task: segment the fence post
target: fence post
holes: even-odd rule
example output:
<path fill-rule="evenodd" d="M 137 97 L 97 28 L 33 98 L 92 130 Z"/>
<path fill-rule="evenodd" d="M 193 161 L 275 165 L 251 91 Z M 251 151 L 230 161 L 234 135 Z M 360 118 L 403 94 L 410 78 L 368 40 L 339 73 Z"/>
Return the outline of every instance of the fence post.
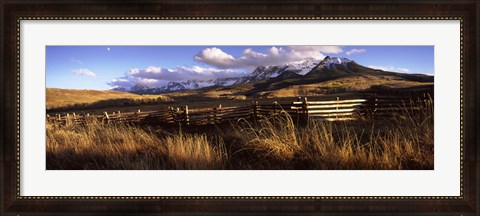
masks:
<path fill-rule="evenodd" d="M 338 120 L 339 111 L 338 113 L 339 107 L 339 97 L 336 97 L 337 102 L 336 107 L 336 115 L 335 115 Z"/>
<path fill-rule="evenodd" d="M 170 123 L 170 119 L 173 119 L 173 116 L 171 111 L 171 107 L 169 105 L 167 108 L 167 119 L 166 123 Z"/>
<path fill-rule="evenodd" d="M 252 118 L 253 122 L 256 122 L 257 116 L 258 101 L 252 101 Z"/>
<path fill-rule="evenodd" d="M 184 113 L 185 117 L 186 125 L 189 125 L 189 115 L 188 104 L 187 106 L 186 104 Z"/>
<path fill-rule="evenodd" d="M 302 123 L 304 126 L 308 125 L 309 119 L 308 106 L 308 102 L 307 97 L 304 97 L 302 105 Z"/>
<path fill-rule="evenodd" d="M 108 113 L 106 112 L 104 112 L 105 120 L 106 118 L 108 124 L 110 122 L 109 119 L 110 119 Z"/>
<path fill-rule="evenodd" d="M 301 117 L 302 117 L 300 112 L 299 111 L 298 107 L 296 110 L 295 108 L 296 117 L 296 121 L 299 126 L 301 123 Z M 298 97 L 297 102 L 302 102 L 302 98 L 300 97 Z M 293 102 L 292 104 L 294 104 Z"/>
<path fill-rule="evenodd" d="M 118 119 L 119 122 L 123 122 L 124 120 L 124 118 L 122 116 L 120 111 L 117 111 Z"/>
<path fill-rule="evenodd" d="M 173 118 L 173 122 L 174 124 L 178 123 L 178 116 L 179 110 L 174 108 L 173 106 L 171 109 L 171 110 Z"/>
<path fill-rule="evenodd" d="M 278 102 L 276 101 L 275 100 L 273 104 L 274 106 L 274 114 L 277 114 L 277 110 Z"/>
<path fill-rule="evenodd" d="M 70 120 L 70 116 L 68 112 L 66 115 L 66 125 L 69 125 L 70 123 L 69 118 Z"/>
<path fill-rule="evenodd" d="M 220 123 L 221 123 L 221 114 L 220 116 L 221 112 L 222 106 L 220 103 L 218 107 L 214 109 L 213 120 L 213 124 Z"/>
<path fill-rule="evenodd" d="M 375 114 L 377 107 L 377 100 L 378 100 L 376 96 L 376 92 L 374 95 L 373 93 L 373 98 L 371 100 L 370 105 L 371 113 L 374 117 L 375 115 Z"/>
<path fill-rule="evenodd" d="M 178 107 L 176 107 L 175 114 L 175 122 L 173 123 L 179 124 L 181 123 L 181 119 L 179 119 L 179 115 L 181 118 L 180 113 L 180 108 Z"/>
<path fill-rule="evenodd" d="M 74 111 L 73 114 L 73 122 L 74 124 L 77 123 L 77 117 L 81 117 L 82 116 L 78 116 Z"/>

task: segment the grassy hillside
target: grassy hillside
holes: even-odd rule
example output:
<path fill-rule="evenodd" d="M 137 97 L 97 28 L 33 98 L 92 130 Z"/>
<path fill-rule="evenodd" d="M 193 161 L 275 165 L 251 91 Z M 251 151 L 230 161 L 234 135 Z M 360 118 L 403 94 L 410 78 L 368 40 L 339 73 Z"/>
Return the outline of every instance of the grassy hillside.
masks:
<path fill-rule="evenodd" d="M 148 100 L 158 100 L 169 101 L 170 99 L 169 97 L 161 95 L 139 95 L 130 93 L 114 91 L 88 90 L 59 89 L 57 88 L 46 88 L 46 105 L 47 109 L 66 107 L 69 107 L 82 104 L 82 105 L 91 104 L 97 103 L 101 101 L 113 101 L 123 99 L 127 99 L 135 101 Z"/>
<path fill-rule="evenodd" d="M 303 77 L 280 80 L 273 79 L 261 81 L 254 84 L 250 90 L 242 93 L 248 96 L 277 97 L 303 96 L 322 95 L 341 92 L 351 91 L 358 91 L 367 90 L 372 86 L 378 86 L 380 85 L 393 88 L 403 88 L 412 87 L 420 85 L 433 85 L 434 77 L 422 74 L 408 74 L 376 70 L 359 65 L 355 63 L 349 63 L 347 67 L 338 67 L 331 69 L 317 67 Z"/>
<path fill-rule="evenodd" d="M 224 87 L 210 87 L 201 89 L 170 93 L 169 95 L 173 97 L 180 96 L 201 96 L 207 98 L 245 98 L 243 99 L 262 97 L 261 98 L 311 96 L 323 96 L 337 93 L 350 92 L 352 93 L 360 91 L 369 90 L 373 86 L 382 86 L 390 88 L 405 88 L 421 86 L 432 86 L 434 81 L 434 76 L 419 74 L 407 74 L 377 70 L 359 65 L 355 63 L 349 63 L 347 67 L 338 67 L 331 69 L 317 67 L 303 77 L 297 76 L 276 77 L 255 82 Z"/>
<path fill-rule="evenodd" d="M 301 96 L 323 96 L 338 93 L 348 92 L 352 93 L 365 90 L 369 90 L 372 86 L 383 86 L 391 88 L 396 88 L 400 89 L 419 86 L 432 86 L 434 81 L 422 80 L 420 76 L 413 75 L 406 78 L 390 72 L 385 72 L 385 74 L 381 73 L 371 74 L 351 74 L 327 79 L 320 81 L 317 79 L 288 79 L 280 81 L 274 81 L 270 80 L 262 81 L 250 84 L 245 84 L 223 87 L 212 87 L 201 89 L 171 93 L 167 94 L 173 98 L 182 97 L 191 97 L 220 98 L 231 99 L 240 97 L 245 99 L 261 97 L 266 98 L 296 97 Z"/>
<path fill-rule="evenodd" d="M 361 76 L 348 76 L 322 82 L 302 85 L 291 85 L 281 88 L 277 88 L 273 87 L 272 90 L 268 89 L 264 91 L 260 91 L 256 94 L 266 97 L 282 97 L 305 96 L 316 96 L 335 93 L 359 91 L 370 89 L 373 86 L 384 86 L 392 88 L 405 88 L 419 86 L 433 85 L 433 82 L 423 82 L 411 81 L 392 76 L 379 76 L 363 75 Z"/>

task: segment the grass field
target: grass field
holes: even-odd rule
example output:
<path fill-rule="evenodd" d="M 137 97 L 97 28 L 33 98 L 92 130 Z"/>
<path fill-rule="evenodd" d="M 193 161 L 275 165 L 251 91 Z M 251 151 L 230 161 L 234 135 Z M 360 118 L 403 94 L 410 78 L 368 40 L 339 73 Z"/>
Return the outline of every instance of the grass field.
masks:
<path fill-rule="evenodd" d="M 103 107 L 123 105 L 122 102 L 137 102 L 139 105 L 143 100 L 143 102 L 156 101 L 172 101 L 168 96 L 160 95 L 139 95 L 125 92 L 113 91 L 89 90 L 74 90 L 68 89 L 46 88 L 46 108 L 47 110 L 59 108 L 68 109 L 81 109 L 86 106 L 103 106 Z"/>
<path fill-rule="evenodd" d="M 242 120 L 206 128 L 159 128 L 121 124 L 111 124 L 93 123 L 85 125 L 62 126 L 47 124 L 47 169 L 208 169 L 324 169 L 392 169 L 396 170 L 409 169 L 433 169 L 433 154 L 434 150 L 433 133 L 433 104 L 430 102 L 423 105 L 423 109 L 419 112 L 406 111 L 400 115 L 382 118 L 363 117 L 360 121 L 340 122 L 330 122 L 312 121 L 306 126 L 300 127 L 286 114 L 262 118 L 255 123 Z"/>
<path fill-rule="evenodd" d="M 297 95 L 312 96 L 321 96 L 326 94 L 339 93 L 341 92 L 350 93 L 357 91 L 367 90 L 373 86 L 387 86 L 390 88 L 405 88 L 419 86 L 426 86 L 433 85 L 433 83 L 423 82 L 408 81 L 400 79 L 397 77 L 384 77 L 363 75 L 365 76 L 359 76 L 345 77 L 318 83 L 299 85 L 293 85 L 279 89 L 261 92 L 260 94 L 266 97 L 270 97 L 274 98 L 279 97 L 289 97 Z"/>

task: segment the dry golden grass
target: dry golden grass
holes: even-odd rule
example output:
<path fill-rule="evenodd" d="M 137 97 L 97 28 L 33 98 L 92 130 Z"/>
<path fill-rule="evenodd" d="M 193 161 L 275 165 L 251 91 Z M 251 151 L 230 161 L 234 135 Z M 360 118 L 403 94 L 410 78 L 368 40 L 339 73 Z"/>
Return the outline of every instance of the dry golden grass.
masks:
<path fill-rule="evenodd" d="M 215 139 L 217 145 L 212 145 L 210 140 L 204 135 L 194 135 L 178 133 L 174 134 L 153 132 L 149 130 L 123 124 L 107 125 L 97 122 L 93 122 L 87 125 L 59 126 L 47 124 L 47 169 L 170 169 L 223 169 L 226 157 L 222 139 Z"/>
<path fill-rule="evenodd" d="M 297 168 L 310 169 L 391 169 L 399 170 L 406 169 L 433 169 L 434 157 L 433 103 L 430 99 L 420 105 L 420 111 L 414 111 L 405 109 L 400 113 L 381 119 L 373 119 L 369 117 L 359 121 L 341 122 L 312 121 L 304 128 L 296 128 L 295 120 L 285 113 L 272 117 L 264 117 L 258 121 L 258 125 L 254 126 L 247 122 L 239 123 L 235 132 L 246 142 L 247 150 L 263 155 L 257 160 L 265 160 L 260 163 L 272 169 L 293 169 Z"/>
<path fill-rule="evenodd" d="M 196 97 L 201 96 L 199 97 L 214 98 L 228 98 L 228 97 L 237 95 L 241 96 L 242 93 L 253 89 L 253 84 L 235 84 L 237 85 L 229 86 L 215 86 L 204 88 L 197 89 L 193 90 L 189 90 L 174 92 L 166 93 L 162 95 L 164 95 L 173 98 L 189 96 Z"/>
<path fill-rule="evenodd" d="M 342 91 L 350 92 L 353 91 L 366 90 L 372 86 L 376 86 L 380 85 L 387 86 L 391 88 L 403 88 L 424 85 L 430 85 L 434 83 L 432 83 L 409 81 L 396 77 L 390 77 L 368 76 L 362 76 L 346 77 L 313 84 L 301 85 L 294 85 L 286 87 L 281 89 L 261 92 L 266 97 L 270 97 L 274 98 L 279 97 L 289 97 L 302 95 L 303 96 L 315 96 Z"/>
<path fill-rule="evenodd" d="M 92 104 L 101 101 L 113 100 L 118 99 L 143 100 L 153 100 L 151 99 L 166 101 L 172 100 L 168 97 L 163 95 L 139 95 L 125 92 L 113 91 L 89 90 L 57 89 L 59 88 L 46 88 L 46 105 L 47 109 L 55 108 L 68 107 L 81 104 L 83 105 Z"/>
<path fill-rule="evenodd" d="M 217 90 L 207 91 L 201 95 L 208 98 L 226 98 L 234 96 L 234 92 L 232 90 L 216 89 Z M 241 96 L 243 96 L 242 94 Z"/>
<path fill-rule="evenodd" d="M 128 125 L 92 123 L 87 125 L 65 126 L 56 126 L 47 124 L 47 169 L 343 169 L 347 170 L 358 169 L 433 169 L 434 156 L 433 127 L 433 103 L 427 100 L 420 111 L 407 110 L 387 118 L 374 119 L 366 116 L 360 121 L 337 122 L 311 121 L 306 127 L 298 127 L 294 119 L 284 113 L 275 116 L 260 118 L 256 123 L 240 120 L 231 124 L 232 127 L 202 132 L 166 132 L 162 130 L 153 131 L 149 128 Z"/>

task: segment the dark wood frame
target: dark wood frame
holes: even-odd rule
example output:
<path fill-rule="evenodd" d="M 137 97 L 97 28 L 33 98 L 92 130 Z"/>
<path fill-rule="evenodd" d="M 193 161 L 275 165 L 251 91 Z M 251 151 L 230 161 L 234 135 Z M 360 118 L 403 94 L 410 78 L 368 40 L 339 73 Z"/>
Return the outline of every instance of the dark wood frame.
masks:
<path fill-rule="evenodd" d="M 162 1 L 158 2 L 144 1 L 130 1 L 118 3 L 112 3 L 104 1 L 33 1 L 5 0 L 0 3 L 1 48 L 0 63 L 1 100 L 0 121 L 1 158 L 0 179 L 1 215 L 61 215 L 70 214 L 91 215 L 106 214 L 110 215 L 167 214 L 276 214 L 300 214 L 309 215 L 313 214 L 340 215 L 366 214 L 387 215 L 395 214 L 426 215 L 480 215 L 480 210 L 478 181 L 480 174 L 478 143 L 480 131 L 478 126 L 479 100 L 479 76 L 480 61 L 479 50 L 480 2 L 474 0 L 460 1 L 451 0 L 443 1 L 301 1 L 239 1 Z M 463 111 L 463 162 L 462 195 L 458 197 L 286 197 L 166 197 L 160 198 L 138 197 L 22 197 L 18 195 L 17 166 L 17 76 L 17 22 L 20 17 L 166 17 L 175 18 L 214 17 L 236 17 L 242 19 L 260 17 L 275 17 L 279 18 L 298 17 L 322 17 L 341 18 L 346 16 L 372 19 L 393 17 L 422 18 L 434 17 L 453 18 L 461 18 L 463 25 L 463 87 L 462 101 Z"/>

